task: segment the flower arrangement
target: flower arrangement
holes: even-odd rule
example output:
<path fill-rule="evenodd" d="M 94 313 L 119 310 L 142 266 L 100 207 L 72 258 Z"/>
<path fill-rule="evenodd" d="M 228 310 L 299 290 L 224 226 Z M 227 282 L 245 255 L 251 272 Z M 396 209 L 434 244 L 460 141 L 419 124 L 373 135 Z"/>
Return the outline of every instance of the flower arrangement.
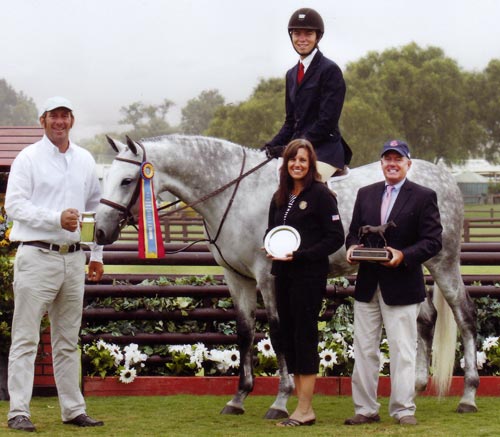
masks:
<path fill-rule="evenodd" d="M 208 350 L 203 343 L 197 343 L 195 344 L 173 345 L 168 347 L 170 354 L 171 361 L 165 364 L 169 374 L 179 376 L 193 376 L 198 374 L 209 375 L 227 375 L 234 374 L 238 368 L 240 363 L 240 358 L 239 351 L 235 348 L 225 349 L 221 348 Z"/>
<path fill-rule="evenodd" d="M 98 374 L 103 378 L 109 375 L 119 375 L 119 381 L 127 384 L 134 381 L 140 368 L 144 367 L 144 363 L 148 357 L 146 354 L 140 352 L 137 344 L 132 343 L 122 349 L 118 346 L 114 344 L 109 344 L 100 340 L 84 347 L 84 353 L 90 360 L 90 365 L 92 369 L 91 376 Z"/>
<path fill-rule="evenodd" d="M 148 375 L 231 375 L 237 373 L 239 365 L 239 352 L 233 347 L 222 346 L 209 350 L 201 343 L 194 345 L 144 345 L 143 350 L 150 356 L 160 356 L 160 360 L 154 360 L 142 372 Z M 353 297 L 346 297 L 339 306 L 339 301 L 325 299 L 322 314 L 328 311 L 332 313 L 331 317 L 318 323 L 319 335 L 320 373 L 324 376 L 351 376 L 354 363 L 353 354 Z M 235 334 L 236 325 L 233 320 L 216 322 L 210 322 L 186 319 L 181 321 L 175 320 L 107 321 L 103 325 L 101 321 L 82 327 L 82 334 L 94 334 L 106 333 L 116 335 L 134 335 L 139 332 L 153 333 L 158 332 L 178 332 L 189 333 L 209 330 L 229 335 Z M 136 310 L 142 308 L 153 311 L 168 311 L 180 310 L 187 315 L 192 309 L 207 307 L 221 309 L 229 309 L 233 307 L 231 298 L 212 298 L 208 301 L 201 298 L 175 297 L 143 297 L 134 299 L 126 298 L 95 298 L 88 307 L 103 308 L 113 308 L 118 311 Z M 482 375 L 500 375 L 500 348 L 497 337 L 488 337 L 488 333 L 496 333 L 500 331 L 500 301 L 493 297 L 473 298 L 478 314 L 478 343 L 483 345 L 477 356 L 478 366 Z M 278 371 L 276 356 L 270 341 L 267 336 L 256 345 L 254 357 L 254 368 L 256 376 L 267 376 L 276 375 Z M 144 281 L 138 285 L 218 285 L 220 281 L 208 275 L 170 279 L 163 277 L 157 279 Z M 387 340 L 384 338 L 381 343 L 380 375 L 389 375 L 389 357 Z M 461 346 L 459 341 L 456 354 L 455 374 L 460 375 Z M 350 284 L 345 278 L 336 278 L 328 282 L 344 288 Z M 268 327 L 265 322 L 257 321 L 257 332 L 267 332 Z M 117 370 L 112 365 L 105 374 L 112 374 Z M 167 361 L 165 365 L 157 366 L 162 360 Z M 496 281 L 495 286 L 500 288 L 500 283 Z M 101 374 L 94 369 L 92 374 Z M 99 365 L 104 366 L 104 359 Z M 0 324 L 0 337 L 2 332 Z"/>
<path fill-rule="evenodd" d="M 0 255 L 8 256 L 12 256 L 15 252 L 18 246 L 18 242 L 12 242 L 9 238 L 12 226 L 12 222 L 8 220 L 5 209 L 2 205 L 0 208 Z"/>
<path fill-rule="evenodd" d="M 11 337 L 11 326 L 13 311 L 13 293 L 12 289 L 13 277 L 13 266 L 10 257 L 15 253 L 18 243 L 10 241 L 9 237 L 12 224 L 8 219 L 3 206 L 0 209 L 0 355 L 7 354 L 10 347 Z"/>
<path fill-rule="evenodd" d="M 482 345 L 482 350 L 477 352 L 477 361 L 478 369 L 482 370 L 485 364 L 492 369 L 492 373 L 497 376 L 500 375 L 500 337 L 496 336 L 497 337 L 487 337 L 484 341 Z M 461 362 L 461 366 L 463 362 L 463 358 Z"/>
<path fill-rule="evenodd" d="M 329 338 L 320 342 L 318 348 L 320 360 L 320 371 L 323 376 L 343 375 L 348 374 L 352 371 L 353 363 L 353 349 L 352 345 L 348 344 L 342 335 L 338 333 L 332 333 Z"/>
<path fill-rule="evenodd" d="M 257 343 L 257 359 L 254 367 L 254 371 L 257 376 L 273 376 L 278 374 L 279 366 L 278 368 L 277 358 L 269 337 L 267 334 L 264 338 Z"/>

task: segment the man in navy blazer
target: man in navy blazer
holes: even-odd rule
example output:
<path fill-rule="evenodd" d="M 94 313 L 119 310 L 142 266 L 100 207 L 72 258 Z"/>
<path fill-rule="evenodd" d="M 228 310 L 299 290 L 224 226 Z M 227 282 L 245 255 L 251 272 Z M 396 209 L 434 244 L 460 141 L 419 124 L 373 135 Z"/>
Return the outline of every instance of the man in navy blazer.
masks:
<path fill-rule="evenodd" d="M 309 8 L 303 8 L 294 12 L 289 21 L 288 30 L 293 47 L 300 57 L 299 62 L 286 73 L 286 116 L 284 124 L 277 135 L 263 147 L 269 157 L 280 157 L 285 146 L 292 140 L 300 138 L 309 140 L 313 144 L 318 160 L 318 170 L 325 181 L 339 170 L 343 171 L 345 166 L 349 163 L 352 155 L 351 150 L 342 137 L 338 126 L 346 91 L 346 87 L 341 70 L 336 63 L 324 56 L 318 49 L 318 44 L 324 34 L 324 23 L 318 12 Z"/>
<path fill-rule="evenodd" d="M 352 387 L 355 415 L 345 421 L 348 426 L 380 421 L 377 394 L 381 332 L 384 324 L 389 345 L 391 384 L 391 395 L 388 413 L 403 425 L 415 425 L 415 371 L 417 336 L 417 320 L 420 304 L 426 296 L 422 264 L 440 251 L 442 246 L 442 231 L 436 193 L 430 189 L 412 182 L 406 177 L 411 165 L 410 152 L 407 144 L 402 141 L 394 140 L 384 144 L 381 155 L 381 165 L 385 180 L 362 188 L 358 191 L 348 235 L 346 239 L 347 261 L 353 264 L 352 251 L 360 247 L 358 233 L 361 226 L 382 224 L 390 220 L 397 226 L 388 228 L 385 234 L 386 248 L 393 257 L 387 262 L 361 261 L 355 286 L 354 323 L 354 349 L 355 363 L 352 381 Z M 383 208 L 385 195 L 387 208 Z M 381 208 L 385 213 L 381 218 Z"/>

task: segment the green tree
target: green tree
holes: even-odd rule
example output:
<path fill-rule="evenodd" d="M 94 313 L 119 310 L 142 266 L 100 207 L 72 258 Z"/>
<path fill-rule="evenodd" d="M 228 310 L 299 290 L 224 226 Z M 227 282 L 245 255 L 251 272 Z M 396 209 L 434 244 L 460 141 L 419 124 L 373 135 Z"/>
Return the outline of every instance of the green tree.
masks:
<path fill-rule="evenodd" d="M 133 129 L 125 133 L 134 138 L 142 138 L 168 134 L 176 131 L 170 125 L 166 119 L 169 109 L 173 106 L 173 102 L 165 98 L 162 103 L 158 105 L 147 105 L 138 101 L 120 109 L 123 117 L 118 123 L 125 125 L 131 125 Z"/>
<path fill-rule="evenodd" d="M 134 102 L 127 106 L 121 107 L 120 111 L 123 116 L 119 123 L 123 125 L 130 125 L 131 129 L 121 133 L 111 132 L 96 135 L 92 138 L 81 141 L 81 145 L 90 151 L 96 157 L 97 161 L 105 163 L 111 162 L 115 155 L 109 146 L 106 139 L 106 135 L 117 138 L 123 138 L 127 135 L 133 139 L 138 139 L 170 134 L 175 132 L 177 128 L 171 126 L 166 119 L 169 109 L 174 105 L 170 100 L 164 99 L 162 103 L 158 105 L 147 105 L 141 102 Z"/>
<path fill-rule="evenodd" d="M 205 90 L 196 98 L 189 100 L 186 105 L 182 110 L 181 126 L 181 132 L 188 134 L 200 135 L 205 132 L 214 116 L 217 109 L 224 105 L 225 101 L 223 97 L 218 90 Z"/>
<path fill-rule="evenodd" d="M 475 75 L 469 80 L 473 85 L 472 92 L 475 103 L 476 110 L 479 114 L 479 123 L 485 136 L 481 151 L 487 160 L 498 162 L 500 161 L 500 60 L 496 59 L 490 62 L 483 73 Z"/>
<path fill-rule="evenodd" d="M 371 52 L 365 57 L 347 66 L 345 76 L 348 87 L 348 91 L 341 123 L 343 133 L 351 144 L 354 151 L 353 164 L 358 165 L 367 163 L 377 159 L 381 143 L 390 138 L 401 138 L 408 141 L 415 157 L 435 162 L 441 159 L 448 162 L 456 162 L 467 158 L 479 149 L 481 133 L 476 120 L 476 113 L 467 100 L 468 75 L 460 69 L 455 61 L 445 56 L 441 48 L 433 47 L 423 49 L 413 43 L 398 49 L 389 49 L 381 53 Z"/>
<path fill-rule="evenodd" d="M 5 79 L 0 79 L 0 125 L 11 126 L 20 126 L 25 125 L 29 126 L 38 124 L 37 108 L 33 100 L 21 91 L 17 92 L 7 83 Z"/>
<path fill-rule="evenodd" d="M 250 147 L 261 147 L 277 133 L 284 120 L 284 105 L 285 83 L 284 79 L 272 78 L 270 79 L 261 79 L 259 83 L 248 100 L 235 105 L 224 105 L 217 110 L 208 128 L 205 132 L 208 135 L 226 139 L 233 142 Z"/>

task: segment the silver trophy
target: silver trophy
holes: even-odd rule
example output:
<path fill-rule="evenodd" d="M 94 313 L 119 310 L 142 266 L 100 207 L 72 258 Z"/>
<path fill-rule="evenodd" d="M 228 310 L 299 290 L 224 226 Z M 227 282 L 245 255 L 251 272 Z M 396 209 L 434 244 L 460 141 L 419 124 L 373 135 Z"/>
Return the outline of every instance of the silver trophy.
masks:
<path fill-rule="evenodd" d="M 359 244 L 364 246 L 353 250 L 351 257 L 352 260 L 359 261 L 367 261 L 384 262 L 389 261 L 392 257 L 391 252 L 384 247 L 387 246 L 387 242 L 385 238 L 385 231 L 391 227 L 396 227 L 396 224 L 392 221 L 390 221 L 385 224 L 378 226 L 367 225 L 360 227 L 358 232 Z M 382 243 L 384 245 L 380 247 Z"/>

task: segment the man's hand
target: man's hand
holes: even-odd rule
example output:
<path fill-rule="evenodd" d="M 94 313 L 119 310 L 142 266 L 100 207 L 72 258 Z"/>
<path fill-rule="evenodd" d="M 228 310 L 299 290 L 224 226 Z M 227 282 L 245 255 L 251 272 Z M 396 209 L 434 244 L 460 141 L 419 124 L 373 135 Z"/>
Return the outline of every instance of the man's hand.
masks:
<path fill-rule="evenodd" d="M 346 253 L 346 258 L 348 263 L 352 265 L 355 265 L 359 263 L 358 261 L 352 260 L 352 256 L 353 250 L 365 246 L 363 245 L 353 245 L 349 247 Z"/>
<path fill-rule="evenodd" d="M 72 208 L 68 208 L 62 212 L 60 220 L 62 228 L 71 232 L 73 232 L 77 230 L 79 226 L 79 210 Z"/>
<path fill-rule="evenodd" d="M 98 282 L 102 278 L 104 271 L 103 264 L 99 262 L 95 261 L 90 261 L 88 267 L 88 280 L 94 282 Z"/>
<path fill-rule="evenodd" d="M 384 248 L 387 249 L 392 254 L 392 258 L 388 261 L 384 263 L 381 263 L 381 265 L 388 267 L 394 268 L 399 266 L 403 260 L 404 259 L 404 255 L 401 251 L 388 246 Z"/>

